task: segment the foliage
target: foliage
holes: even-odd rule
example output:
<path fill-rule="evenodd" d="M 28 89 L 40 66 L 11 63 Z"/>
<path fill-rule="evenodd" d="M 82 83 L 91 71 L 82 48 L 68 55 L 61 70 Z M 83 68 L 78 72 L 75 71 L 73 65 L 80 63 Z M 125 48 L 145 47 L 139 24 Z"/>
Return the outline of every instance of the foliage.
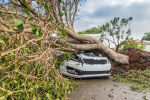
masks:
<path fill-rule="evenodd" d="M 144 48 L 144 46 L 142 45 L 138 45 L 132 38 L 130 39 L 129 39 L 126 41 L 122 43 L 122 47 L 120 51 L 121 52 L 123 52 L 126 48 L 133 47 L 137 49 L 143 50 Z"/>
<path fill-rule="evenodd" d="M 150 89 L 150 77 L 149 79 L 150 75 L 150 70 L 143 70 L 145 71 L 141 70 L 131 70 L 127 72 L 122 74 L 114 74 L 113 76 L 115 80 L 124 82 L 133 84 L 134 85 L 130 86 L 131 90 L 135 91 L 140 92 L 144 89 Z"/>
<path fill-rule="evenodd" d="M 23 21 L 15 19 L 14 21 L 15 23 L 15 27 L 14 28 L 20 32 L 23 32 L 24 30 L 24 26 Z"/>
<path fill-rule="evenodd" d="M 150 32 L 147 33 L 146 32 L 142 38 L 142 40 L 146 40 L 150 41 Z"/>
<path fill-rule="evenodd" d="M 98 28 L 94 27 L 93 28 L 85 30 L 86 31 L 78 32 L 80 34 L 96 34 L 100 33 L 100 30 Z"/>
<path fill-rule="evenodd" d="M 147 96 L 146 95 L 142 97 L 144 100 L 148 100 Z"/>
<path fill-rule="evenodd" d="M 117 53 L 121 45 L 124 41 L 128 40 L 131 34 L 131 32 L 130 25 L 133 19 L 132 17 L 127 18 L 129 19 L 124 18 L 120 19 L 119 17 L 115 17 L 115 18 L 108 23 L 108 22 L 104 25 L 101 26 L 100 29 L 102 35 L 101 36 L 100 40 L 103 41 L 105 40 L 109 42 L 107 43 L 110 44 L 110 42 L 114 44 L 116 47 L 116 49 Z"/>
<path fill-rule="evenodd" d="M 23 34 L 28 38 L 32 40 L 35 39 L 34 43 L 26 43 L 25 39 L 22 39 L 17 33 L 11 34 L 8 38 L 4 32 L 1 32 L 0 36 L 1 40 L 0 45 L 1 45 L 1 49 L 0 51 L 2 55 L 0 58 L 0 96 L 1 100 L 6 99 L 14 99 L 25 100 L 30 99 L 41 100 L 45 100 L 49 99 L 50 100 L 55 99 L 59 99 L 59 100 L 63 99 L 66 95 L 68 93 L 72 90 L 74 83 L 71 79 L 66 79 L 62 77 L 58 70 L 58 66 L 63 63 L 63 60 L 68 59 L 68 58 L 70 54 L 67 54 L 61 57 L 61 61 L 59 59 L 60 57 L 54 57 L 53 59 L 45 60 L 52 56 L 52 52 L 48 52 L 48 50 L 51 51 L 54 49 L 48 47 L 50 46 L 44 43 L 45 39 L 38 39 L 42 36 L 38 36 L 39 38 L 37 38 L 36 34 L 32 34 L 28 36 L 27 34 Z M 41 35 L 43 35 L 42 32 Z M 41 53 L 39 52 L 42 51 Z"/>
<path fill-rule="evenodd" d="M 47 0 L 42 1 L 38 0 L 37 1 L 33 0 L 5 0 L 2 2 L 0 2 L 0 100 L 64 100 L 66 96 L 72 89 L 75 84 L 73 80 L 64 78 L 59 71 L 59 67 L 63 62 L 65 60 L 69 59 L 70 53 L 65 54 L 60 57 L 54 57 L 53 55 L 56 50 L 69 50 L 64 42 L 64 38 L 66 35 L 66 30 L 64 26 L 62 28 L 62 24 L 59 20 L 58 24 L 56 18 L 61 18 L 61 17 L 67 9 L 59 9 L 59 13 L 52 14 L 52 9 L 54 6 L 57 7 L 57 12 L 59 4 L 63 6 L 63 4 L 66 6 L 62 0 L 59 0 L 56 2 L 51 1 L 47 2 Z M 59 34 L 59 37 L 52 38 L 51 35 L 53 33 Z M 59 44 L 60 41 L 63 41 L 62 45 Z M 74 4 L 71 5 L 75 7 Z M 51 4 L 56 3 L 58 4 Z"/>

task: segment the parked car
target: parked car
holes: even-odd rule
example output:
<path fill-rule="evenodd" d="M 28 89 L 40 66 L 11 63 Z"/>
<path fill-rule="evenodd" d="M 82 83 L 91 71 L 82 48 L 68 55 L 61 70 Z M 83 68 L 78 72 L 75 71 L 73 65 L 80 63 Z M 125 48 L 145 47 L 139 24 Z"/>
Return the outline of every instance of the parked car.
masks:
<path fill-rule="evenodd" d="M 110 63 L 108 59 L 106 58 L 108 57 L 104 57 L 100 55 L 95 55 L 91 53 L 83 53 L 81 54 L 73 55 L 70 60 L 66 61 L 64 61 L 64 65 L 62 66 L 60 66 L 60 72 L 65 76 L 67 76 L 75 78 L 86 78 L 103 77 L 109 77 L 110 75 L 111 64 Z"/>

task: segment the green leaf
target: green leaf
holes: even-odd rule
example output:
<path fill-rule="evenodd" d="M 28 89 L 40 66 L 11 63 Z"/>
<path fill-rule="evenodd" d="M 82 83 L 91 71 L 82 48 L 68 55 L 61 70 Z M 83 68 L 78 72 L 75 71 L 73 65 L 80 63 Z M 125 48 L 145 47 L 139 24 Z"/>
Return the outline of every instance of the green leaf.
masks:
<path fill-rule="evenodd" d="M 1 50 L 4 51 L 6 47 L 6 45 L 2 47 Z"/>
<path fill-rule="evenodd" d="M 37 2 L 38 6 L 40 4 L 38 0 Z"/>
<path fill-rule="evenodd" d="M 26 3 L 26 0 L 21 0 L 25 3 Z"/>
<path fill-rule="evenodd" d="M 50 23 L 51 22 L 53 21 L 53 17 L 51 16 L 49 19 Z"/>
<path fill-rule="evenodd" d="M 29 21 L 32 21 L 33 19 L 33 17 L 29 17 Z"/>
<path fill-rule="evenodd" d="M 15 33 L 11 36 L 16 37 L 18 35 Z"/>
<path fill-rule="evenodd" d="M 11 51 L 9 55 L 12 56 L 15 54 L 12 52 Z"/>
<path fill-rule="evenodd" d="M 33 26 L 32 31 L 36 36 L 40 36 L 41 34 L 41 29 L 39 29 L 35 27 L 34 28 Z"/>
<path fill-rule="evenodd" d="M 14 82 L 14 83 L 18 83 L 15 79 Z"/>
<path fill-rule="evenodd" d="M 2 39 L 0 39 L 0 43 L 5 44 L 4 40 Z"/>
<path fill-rule="evenodd" d="M 8 94 L 12 93 L 9 89 L 7 92 Z"/>
<path fill-rule="evenodd" d="M 66 9 L 64 13 L 65 15 L 66 17 L 67 15 L 67 11 Z"/>
<path fill-rule="evenodd" d="M 5 96 L 1 96 L 3 97 L 0 97 L 0 100 L 5 100 Z"/>
<path fill-rule="evenodd" d="M 59 15 L 62 16 L 65 14 L 62 12 L 61 11 Z"/>
<path fill-rule="evenodd" d="M 65 29 L 61 31 L 61 33 L 63 36 L 64 38 L 66 36 L 67 32 Z"/>
<path fill-rule="evenodd" d="M 48 92 L 46 95 L 48 99 L 48 100 L 52 100 L 52 98 L 50 94 Z"/>
<path fill-rule="evenodd" d="M 35 84 L 35 89 L 38 89 L 39 88 L 38 84 Z"/>
<path fill-rule="evenodd" d="M 14 21 L 16 26 L 21 25 L 19 24 L 23 24 L 23 21 L 16 19 Z"/>
<path fill-rule="evenodd" d="M 19 32 L 23 32 L 24 30 L 24 26 L 23 21 L 16 19 L 14 20 L 15 24 L 15 27 Z"/>
<path fill-rule="evenodd" d="M 22 9 L 23 13 L 24 12 L 29 16 L 30 15 L 29 10 L 25 9 Z"/>
<path fill-rule="evenodd" d="M 23 32 L 24 30 L 24 26 L 25 25 L 21 24 L 17 26 L 17 28 L 19 32 Z"/>
<path fill-rule="evenodd" d="M 62 3 L 62 0 L 59 0 L 60 3 Z"/>
<path fill-rule="evenodd" d="M 47 11 L 49 7 L 49 5 L 47 4 L 45 4 L 44 7 Z"/>
<path fill-rule="evenodd" d="M 8 29 L 10 30 L 14 29 L 13 28 L 9 26 Z"/>
<path fill-rule="evenodd" d="M 63 24 L 61 24 L 61 28 L 63 28 L 64 30 L 65 25 Z"/>
<path fill-rule="evenodd" d="M 34 95 L 32 99 L 33 100 L 37 100 L 36 96 Z"/>

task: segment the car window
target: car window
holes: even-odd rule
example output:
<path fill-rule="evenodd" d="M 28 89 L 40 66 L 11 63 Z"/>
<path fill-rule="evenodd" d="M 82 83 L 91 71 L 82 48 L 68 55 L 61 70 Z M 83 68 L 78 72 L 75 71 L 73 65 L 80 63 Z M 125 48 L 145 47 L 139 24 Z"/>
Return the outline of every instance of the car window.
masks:
<path fill-rule="evenodd" d="M 106 64 L 108 61 L 105 59 L 98 60 L 94 59 L 83 59 L 84 61 L 84 63 L 91 64 Z"/>

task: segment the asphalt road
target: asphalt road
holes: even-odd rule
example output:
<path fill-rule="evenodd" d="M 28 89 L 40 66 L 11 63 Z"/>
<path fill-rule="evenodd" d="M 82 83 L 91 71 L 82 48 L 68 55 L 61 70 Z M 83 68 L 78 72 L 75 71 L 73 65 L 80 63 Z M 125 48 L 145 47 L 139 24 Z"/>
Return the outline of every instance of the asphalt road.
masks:
<path fill-rule="evenodd" d="M 102 79 L 92 79 L 76 80 L 78 81 L 80 85 L 79 84 L 79 88 L 76 88 L 68 98 L 70 100 L 146 100 L 141 97 L 146 96 L 148 100 L 150 100 L 150 92 L 146 91 L 140 93 L 133 91 L 131 91 L 129 87 L 130 85 L 131 84 L 121 82 L 117 82 L 113 81 L 110 79 L 104 79 L 100 78 Z"/>

